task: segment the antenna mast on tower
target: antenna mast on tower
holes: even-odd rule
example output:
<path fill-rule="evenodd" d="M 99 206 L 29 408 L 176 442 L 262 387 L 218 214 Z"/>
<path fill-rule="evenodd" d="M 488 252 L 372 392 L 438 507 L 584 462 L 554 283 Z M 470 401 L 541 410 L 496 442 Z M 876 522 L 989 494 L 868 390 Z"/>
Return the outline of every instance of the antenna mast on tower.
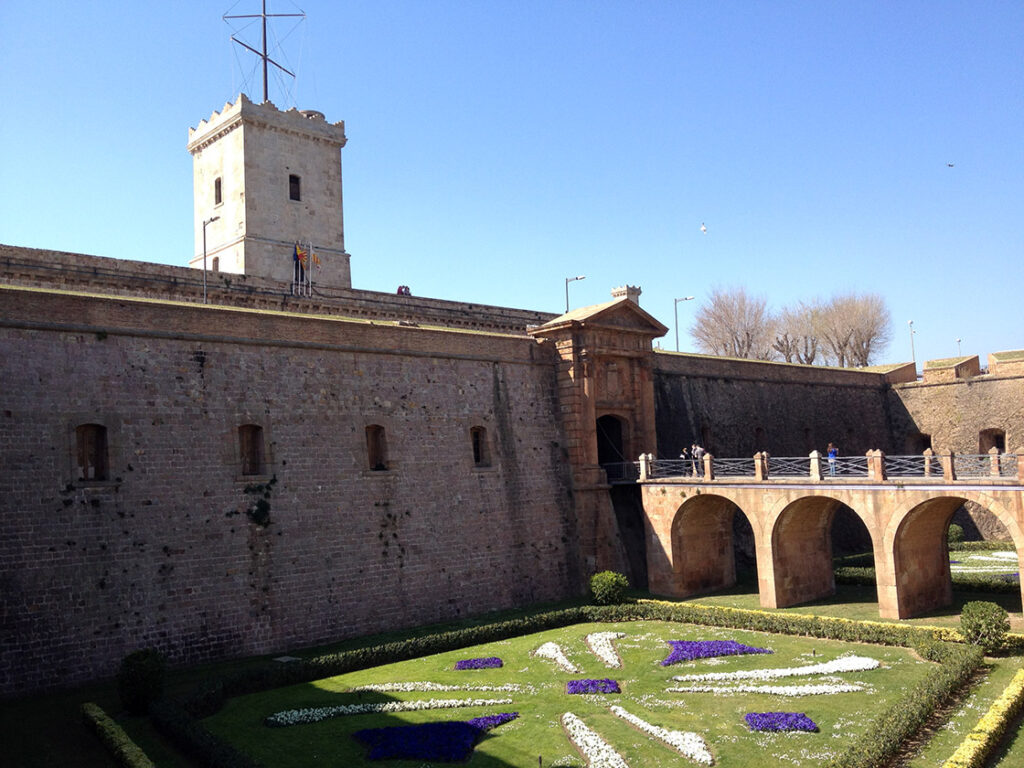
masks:
<path fill-rule="evenodd" d="M 260 18 L 262 26 L 262 50 L 258 50 L 238 39 L 233 33 L 230 39 L 262 58 L 263 78 L 263 102 L 269 101 L 268 88 L 268 63 L 272 64 L 290 76 L 295 77 L 293 73 L 269 57 L 267 50 L 267 19 L 279 17 L 298 17 L 305 18 L 305 13 L 270 14 L 266 13 L 266 0 L 262 0 L 262 10 L 261 14 L 237 15 L 223 15 L 222 20 Z"/>

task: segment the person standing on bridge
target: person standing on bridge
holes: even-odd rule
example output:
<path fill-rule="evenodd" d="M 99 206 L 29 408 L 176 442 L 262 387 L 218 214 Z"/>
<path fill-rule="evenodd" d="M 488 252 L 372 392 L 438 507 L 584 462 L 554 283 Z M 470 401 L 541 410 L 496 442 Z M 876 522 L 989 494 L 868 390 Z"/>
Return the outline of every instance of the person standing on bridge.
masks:
<path fill-rule="evenodd" d="M 830 477 L 836 477 L 836 461 L 838 454 L 838 450 L 834 444 L 830 442 L 827 448 L 827 457 L 829 468 L 829 473 Z"/>
<path fill-rule="evenodd" d="M 692 448 L 692 456 L 694 468 L 694 475 L 698 477 L 703 477 L 703 459 L 706 452 L 704 448 L 698 444 L 694 444 Z"/>

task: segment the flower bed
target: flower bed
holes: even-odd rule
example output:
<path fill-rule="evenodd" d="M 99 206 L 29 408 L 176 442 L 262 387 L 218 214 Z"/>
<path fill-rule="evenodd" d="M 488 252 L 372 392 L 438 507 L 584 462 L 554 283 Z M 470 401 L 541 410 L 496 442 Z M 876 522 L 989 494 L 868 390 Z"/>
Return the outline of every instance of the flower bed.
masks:
<path fill-rule="evenodd" d="M 668 657 L 661 662 L 661 666 L 667 666 L 681 662 L 704 658 L 734 655 L 757 654 L 768 654 L 773 652 L 769 649 L 752 647 L 731 640 L 717 641 L 667 641 L 672 650 Z"/>
<path fill-rule="evenodd" d="M 371 760 L 400 759 L 457 762 L 468 759 L 481 735 L 488 730 L 516 718 L 519 714 L 514 712 L 476 718 L 466 721 L 449 721 L 407 726 L 398 726 L 361 730 L 354 733 L 353 737 L 368 747 L 367 758 Z"/>
<path fill-rule="evenodd" d="M 546 642 L 540 646 L 534 651 L 534 655 L 543 658 L 553 661 L 564 671 L 571 673 L 578 673 L 582 671 L 569 661 L 560 645 L 553 642 Z"/>
<path fill-rule="evenodd" d="M 702 737 L 697 733 L 685 731 L 673 731 L 652 724 L 630 713 L 621 707 L 612 705 L 609 709 L 612 713 L 633 725 L 643 732 L 673 748 L 689 759 L 702 764 L 713 765 L 713 757 Z"/>
<path fill-rule="evenodd" d="M 473 670 L 482 669 L 499 668 L 503 666 L 502 659 L 497 657 L 486 657 L 482 658 L 465 659 L 457 661 L 455 665 L 455 670 Z"/>
<path fill-rule="evenodd" d="M 562 715 L 561 722 L 574 746 L 582 753 L 586 761 L 588 768 L 630 768 L 624 759 L 606 742 L 596 733 L 571 712 L 567 712 Z"/>
<path fill-rule="evenodd" d="M 767 712 L 763 713 L 747 713 L 744 718 L 751 731 L 796 731 L 817 732 L 818 728 L 816 724 L 803 713 L 781 712 Z"/>
<path fill-rule="evenodd" d="M 622 663 L 612 641 L 626 637 L 625 633 L 619 632 L 599 632 L 586 635 L 585 641 L 590 650 L 607 666 L 613 668 L 622 668 Z"/>
<path fill-rule="evenodd" d="M 863 686 L 851 684 L 821 684 L 817 685 L 785 686 L 765 685 L 761 686 L 749 685 L 726 685 L 722 686 L 696 685 L 666 688 L 666 692 L 681 693 L 708 692 L 718 695 L 740 693 L 756 693 L 787 696 L 829 695 L 838 693 L 857 692 L 864 690 Z"/>
<path fill-rule="evenodd" d="M 567 681 L 566 690 L 568 694 L 614 693 L 620 693 L 621 691 L 617 681 L 610 679 L 580 679 Z"/>
<path fill-rule="evenodd" d="M 520 692 L 528 688 L 518 684 L 512 683 L 497 685 L 462 685 L 442 684 L 425 681 L 418 682 L 369 684 L 351 687 L 348 691 L 356 693 L 371 692 L 387 692 L 466 691 Z"/>
<path fill-rule="evenodd" d="M 431 699 L 418 701 L 394 701 L 379 703 L 368 703 L 287 710 L 275 713 L 264 720 L 264 724 L 271 727 L 281 727 L 319 722 L 323 720 L 335 717 L 362 714 L 399 712 L 477 706 L 489 706 L 511 704 L 512 699 Z"/>
<path fill-rule="evenodd" d="M 672 680 L 683 681 L 707 681 L 749 679 L 769 680 L 783 677 L 833 674 L 842 672 L 865 671 L 879 667 L 880 663 L 875 659 L 852 655 L 841 657 L 832 661 L 803 667 L 745 670 L 674 676 Z"/>

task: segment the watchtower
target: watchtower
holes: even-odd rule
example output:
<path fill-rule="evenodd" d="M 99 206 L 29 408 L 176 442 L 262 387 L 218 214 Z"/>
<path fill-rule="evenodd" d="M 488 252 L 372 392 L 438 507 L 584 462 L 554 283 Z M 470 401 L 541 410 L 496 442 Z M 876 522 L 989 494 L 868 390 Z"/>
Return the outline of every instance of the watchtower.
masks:
<path fill-rule="evenodd" d="M 292 109 L 282 112 L 269 102 L 255 104 L 243 94 L 189 132 L 188 149 L 194 161 L 194 200 L 195 254 L 189 266 L 204 268 L 204 221 L 206 270 L 258 276 L 290 282 L 295 274 L 295 245 L 317 254 L 305 263 L 315 284 L 345 288 L 351 287 L 349 256 L 344 246 L 341 149 L 346 143 L 344 122 L 328 123 L 321 112 Z"/>

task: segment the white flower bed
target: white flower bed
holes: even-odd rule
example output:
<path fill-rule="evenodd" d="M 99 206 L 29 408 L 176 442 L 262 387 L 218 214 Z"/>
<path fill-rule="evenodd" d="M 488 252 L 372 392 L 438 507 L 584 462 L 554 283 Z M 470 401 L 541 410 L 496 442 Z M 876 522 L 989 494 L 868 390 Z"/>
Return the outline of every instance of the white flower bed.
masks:
<path fill-rule="evenodd" d="M 561 721 L 571 741 L 580 751 L 584 755 L 588 768 L 630 768 L 624 759 L 605 741 L 571 712 L 567 712 L 562 715 Z"/>
<path fill-rule="evenodd" d="M 534 655 L 543 658 L 553 661 L 565 672 L 576 674 L 582 671 L 569 661 L 559 644 L 552 642 L 546 642 L 539 647 L 534 651 Z"/>
<path fill-rule="evenodd" d="M 698 681 L 696 682 L 723 680 L 752 679 L 769 680 L 784 677 L 822 675 L 843 672 L 853 672 L 874 669 L 880 666 L 880 662 L 871 658 L 852 655 L 841 657 L 830 662 L 800 667 L 746 670 L 739 670 L 731 672 L 715 672 L 675 676 L 671 679 L 678 681 Z"/>
<path fill-rule="evenodd" d="M 349 688 L 348 692 L 413 692 L 436 691 L 482 691 L 505 692 L 520 692 L 525 688 L 518 684 L 488 685 L 452 685 L 429 682 L 418 682 L 371 684 Z"/>
<path fill-rule="evenodd" d="M 864 690 L 863 686 L 852 684 L 825 684 L 794 686 L 770 686 L 740 685 L 717 686 L 699 685 L 666 688 L 666 692 L 679 693 L 706 692 L 718 694 L 747 693 L 761 693 L 786 696 L 826 695 L 849 692 L 856 692 Z"/>
<path fill-rule="evenodd" d="M 466 707 L 503 705 L 512 703 L 512 699 L 434 699 L 415 701 L 398 701 L 344 705 L 289 710 L 278 712 L 266 718 L 265 724 L 271 726 L 285 726 L 314 723 L 334 717 L 352 715 Z"/>
<path fill-rule="evenodd" d="M 696 762 L 706 765 L 713 765 L 713 758 L 703 738 L 698 733 L 682 731 L 671 731 L 647 722 L 618 706 L 612 705 L 610 709 L 612 713 L 630 723 L 645 733 L 675 749 L 686 757 Z"/>
<path fill-rule="evenodd" d="M 588 647 L 607 667 L 622 668 L 622 662 L 613 644 L 614 640 L 626 637 L 625 633 L 617 632 L 599 632 L 586 635 L 585 641 Z"/>

